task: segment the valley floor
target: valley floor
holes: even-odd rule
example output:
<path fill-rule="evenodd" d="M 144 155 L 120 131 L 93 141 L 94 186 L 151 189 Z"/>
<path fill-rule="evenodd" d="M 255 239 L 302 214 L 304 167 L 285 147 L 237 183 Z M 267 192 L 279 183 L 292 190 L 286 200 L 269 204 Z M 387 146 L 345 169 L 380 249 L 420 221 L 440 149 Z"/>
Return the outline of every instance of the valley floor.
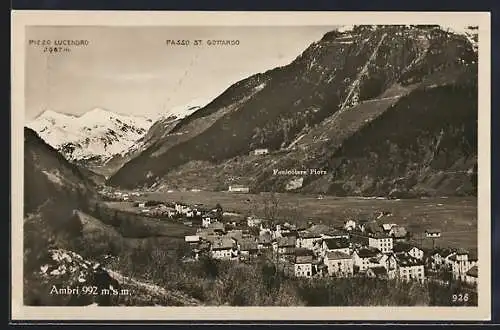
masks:
<path fill-rule="evenodd" d="M 432 247 L 432 239 L 425 238 L 423 234 L 426 229 L 441 229 L 441 237 L 434 242 L 435 246 L 462 248 L 472 251 L 477 250 L 478 239 L 477 206 L 477 197 L 456 197 L 409 199 L 396 200 L 377 198 L 320 196 L 316 195 L 288 194 L 274 194 L 278 202 L 279 212 L 278 216 L 287 221 L 300 219 L 332 226 L 342 226 L 347 218 L 358 218 L 382 211 L 390 213 L 384 220 L 395 224 L 404 226 L 414 234 L 414 238 L 425 247 Z M 266 193 L 256 194 L 246 194 L 223 192 L 210 192 L 206 191 L 194 192 L 189 191 L 185 192 L 175 191 L 170 193 L 163 193 L 149 192 L 143 193 L 143 198 L 169 202 L 181 202 L 189 204 L 204 204 L 212 207 L 217 203 L 221 204 L 225 211 L 238 213 L 244 216 L 250 215 L 265 216 L 267 203 L 269 204 L 270 195 Z"/>

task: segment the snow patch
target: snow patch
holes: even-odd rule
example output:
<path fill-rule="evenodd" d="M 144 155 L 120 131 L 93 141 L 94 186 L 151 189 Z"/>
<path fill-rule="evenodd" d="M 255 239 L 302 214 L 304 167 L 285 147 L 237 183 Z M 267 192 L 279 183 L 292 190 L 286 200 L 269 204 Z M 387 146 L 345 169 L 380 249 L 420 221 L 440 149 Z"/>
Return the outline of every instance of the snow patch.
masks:
<path fill-rule="evenodd" d="M 264 83 L 262 83 L 255 87 L 254 90 L 257 92 L 263 90 L 266 85 L 265 81 Z"/>
<path fill-rule="evenodd" d="M 354 29 L 354 25 L 345 25 L 337 29 L 338 32 L 343 32 L 341 33 L 351 31 Z"/>
<path fill-rule="evenodd" d="M 57 170 L 53 172 L 48 171 L 46 170 L 42 170 L 42 173 L 44 173 L 50 181 L 61 186 L 63 186 L 63 180 L 61 176 Z"/>

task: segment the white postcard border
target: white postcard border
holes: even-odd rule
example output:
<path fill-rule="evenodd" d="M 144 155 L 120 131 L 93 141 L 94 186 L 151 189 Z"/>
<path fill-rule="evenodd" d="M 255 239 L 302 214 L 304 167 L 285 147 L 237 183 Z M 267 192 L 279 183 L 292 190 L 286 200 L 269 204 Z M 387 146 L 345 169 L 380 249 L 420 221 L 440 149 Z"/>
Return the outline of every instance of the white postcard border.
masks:
<path fill-rule="evenodd" d="M 11 228 L 12 244 L 11 248 L 12 304 L 11 311 L 13 320 L 201 320 L 235 320 L 418 320 L 491 320 L 491 249 L 490 150 L 490 71 L 491 37 L 490 14 L 486 12 L 194 12 L 136 11 L 23 11 L 13 10 L 11 24 L 12 83 L 11 130 L 12 177 L 11 198 L 12 209 Z M 480 280 L 478 286 L 478 307 L 472 307 L 35 307 L 23 306 L 23 233 L 23 151 L 25 52 L 25 26 L 77 25 L 82 26 L 279 26 L 304 26 L 370 24 L 433 24 L 454 25 L 462 23 L 479 26 L 479 65 L 478 166 L 478 255 L 480 262 Z"/>

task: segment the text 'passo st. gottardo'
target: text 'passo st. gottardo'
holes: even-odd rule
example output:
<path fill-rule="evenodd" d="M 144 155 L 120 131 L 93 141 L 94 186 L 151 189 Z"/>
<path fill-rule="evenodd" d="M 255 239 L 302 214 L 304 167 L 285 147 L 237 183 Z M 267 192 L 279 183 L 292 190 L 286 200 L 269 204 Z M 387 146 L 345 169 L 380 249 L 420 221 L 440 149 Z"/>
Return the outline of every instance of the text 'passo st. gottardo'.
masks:
<path fill-rule="evenodd" d="M 181 46 L 211 46 L 240 46 L 240 40 L 236 39 L 166 39 L 165 44 L 172 47 Z"/>

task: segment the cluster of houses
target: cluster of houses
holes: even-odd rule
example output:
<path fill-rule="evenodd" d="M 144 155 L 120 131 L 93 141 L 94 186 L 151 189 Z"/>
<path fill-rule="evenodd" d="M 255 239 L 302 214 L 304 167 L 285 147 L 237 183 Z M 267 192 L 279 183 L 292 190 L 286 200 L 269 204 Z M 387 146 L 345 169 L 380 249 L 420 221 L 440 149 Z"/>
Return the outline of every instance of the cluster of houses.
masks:
<path fill-rule="evenodd" d="M 184 221 L 182 222 L 189 226 L 198 225 L 202 227 L 208 227 L 209 224 L 219 219 L 218 209 L 214 208 L 207 208 L 200 204 L 193 205 L 191 206 L 184 203 L 178 202 L 145 201 L 135 201 L 133 205 L 137 208 L 137 212 L 144 215 L 161 218 L 179 219 Z"/>
<path fill-rule="evenodd" d="M 100 191 L 100 195 L 104 198 L 109 200 L 118 201 L 122 201 L 127 202 L 133 200 L 133 199 L 141 196 L 142 195 L 138 192 L 128 192 L 107 188 L 105 188 Z"/>
<path fill-rule="evenodd" d="M 438 270 L 450 272 L 455 279 L 477 285 L 477 258 L 464 250 L 437 249 L 430 251 L 425 251 L 409 241 L 406 229 L 395 224 L 381 224 L 376 221 L 357 222 L 353 220 L 346 221 L 343 227 L 334 228 L 329 226 L 311 224 L 303 228 L 287 223 L 277 223 L 249 216 L 244 223 L 235 223 L 221 222 L 214 218 L 203 220 L 195 235 L 186 236 L 185 240 L 192 248 L 192 261 L 204 254 L 220 260 L 243 260 L 262 255 L 270 255 L 272 260 L 285 266 L 297 277 L 313 278 L 322 276 L 343 277 L 364 276 L 374 278 L 424 282 L 429 274 L 435 274 Z M 436 235 L 435 231 L 430 230 L 427 235 Z"/>

